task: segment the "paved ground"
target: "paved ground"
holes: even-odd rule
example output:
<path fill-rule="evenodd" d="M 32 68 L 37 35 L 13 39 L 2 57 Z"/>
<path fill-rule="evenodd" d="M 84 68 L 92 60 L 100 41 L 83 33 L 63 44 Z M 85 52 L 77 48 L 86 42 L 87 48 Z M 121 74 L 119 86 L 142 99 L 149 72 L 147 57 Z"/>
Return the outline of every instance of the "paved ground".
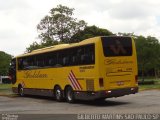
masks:
<path fill-rule="evenodd" d="M 78 101 L 74 104 L 70 104 L 65 102 L 60 102 L 60 103 L 55 101 L 50 98 L 27 96 L 28 97 L 11 96 L 13 97 L 5 96 L 0 96 L 0 114 L 6 113 L 27 114 L 71 114 L 92 113 L 160 113 L 160 91 L 158 90 L 151 90 L 149 91 L 143 91 L 137 94 L 133 95 L 129 95 L 117 98 L 110 98 L 103 102 L 97 101 Z"/>

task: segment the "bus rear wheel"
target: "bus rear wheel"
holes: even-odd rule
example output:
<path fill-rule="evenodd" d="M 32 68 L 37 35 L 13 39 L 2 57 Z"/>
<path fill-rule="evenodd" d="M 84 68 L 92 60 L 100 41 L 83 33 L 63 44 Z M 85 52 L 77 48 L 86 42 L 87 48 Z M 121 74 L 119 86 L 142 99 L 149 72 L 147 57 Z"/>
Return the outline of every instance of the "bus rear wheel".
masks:
<path fill-rule="evenodd" d="M 24 95 L 24 90 L 22 86 L 21 85 L 18 89 L 18 92 L 21 97 L 25 96 Z"/>
<path fill-rule="evenodd" d="M 56 100 L 60 102 L 61 101 L 63 100 L 63 93 L 60 87 L 58 86 L 56 86 L 54 90 L 54 95 Z"/>
<path fill-rule="evenodd" d="M 74 91 L 73 91 L 72 87 L 68 87 L 66 90 L 66 95 L 65 93 L 67 102 L 72 103 L 75 101 Z"/>

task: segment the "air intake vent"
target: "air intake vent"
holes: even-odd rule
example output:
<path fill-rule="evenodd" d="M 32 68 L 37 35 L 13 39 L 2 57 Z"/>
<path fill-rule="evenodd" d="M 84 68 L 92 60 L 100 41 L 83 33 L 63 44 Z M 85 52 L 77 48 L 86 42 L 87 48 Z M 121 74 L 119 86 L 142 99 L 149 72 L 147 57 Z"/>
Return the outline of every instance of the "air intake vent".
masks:
<path fill-rule="evenodd" d="M 94 80 L 90 79 L 88 80 L 86 80 L 86 87 L 87 91 L 94 91 Z"/>

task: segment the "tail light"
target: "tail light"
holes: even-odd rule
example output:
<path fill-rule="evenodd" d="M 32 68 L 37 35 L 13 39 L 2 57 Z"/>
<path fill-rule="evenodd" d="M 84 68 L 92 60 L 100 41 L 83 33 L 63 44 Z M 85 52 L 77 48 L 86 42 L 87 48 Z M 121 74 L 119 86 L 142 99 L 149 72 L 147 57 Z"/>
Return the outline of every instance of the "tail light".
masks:
<path fill-rule="evenodd" d="M 103 78 L 99 78 L 99 83 L 100 87 L 104 87 L 104 83 Z"/>
<path fill-rule="evenodd" d="M 138 74 L 137 76 L 136 74 L 135 79 L 136 84 L 138 84 Z"/>

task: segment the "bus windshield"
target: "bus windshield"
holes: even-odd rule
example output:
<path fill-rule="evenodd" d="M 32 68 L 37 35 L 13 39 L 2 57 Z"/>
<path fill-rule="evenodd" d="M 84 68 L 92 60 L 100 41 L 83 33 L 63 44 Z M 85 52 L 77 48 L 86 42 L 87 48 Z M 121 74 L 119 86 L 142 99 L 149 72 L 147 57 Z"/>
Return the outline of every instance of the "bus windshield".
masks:
<path fill-rule="evenodd" d="M 132 42 L 130 37 L 103 37 L 101 38 L 102 40 L 103 49 L 104 55 L 105 57 L 109 57 L 122 56 L 131 56 L 132 54 Z"/>

